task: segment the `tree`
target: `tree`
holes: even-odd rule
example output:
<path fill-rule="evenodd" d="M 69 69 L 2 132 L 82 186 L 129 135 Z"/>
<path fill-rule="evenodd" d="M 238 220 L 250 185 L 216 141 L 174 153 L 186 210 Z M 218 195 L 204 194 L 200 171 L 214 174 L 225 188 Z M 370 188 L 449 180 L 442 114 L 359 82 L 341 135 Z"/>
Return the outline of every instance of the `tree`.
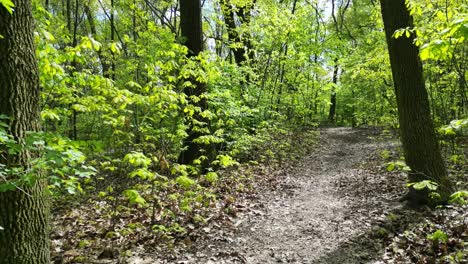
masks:
<path fill-rule="evenodd" d="M 231 4 L 230 0 L 221 0 L 221 8 L 227 29 L 229 41 L 232 46 L 232 50 L 236 64 L 240 66 L 244 63 L 247 59 L 252 60 L 254 56 L 252 48 L 251 37 L 249 32 L 244 32 L 242 38 L 240 35 L 237 28 L 234 13 L 235 6 Z M 238 7 L 237 15 L 242 25 L 243 24 L 250 24 L 250 13 L 253 6 L 255 2 L 251 3 L 247 3 L 242 6 Z M 242 45 L 241 47 L 238 45 Z"/>
<path fill-rule="evenodd" d="M 0 115 L 5 115 L 9 117 L 8 126 L 8 132 L 15 141 L 20 143 L 24 142 L 27 131 L 39 131 L 39 79 L 35 51 L 33 28 L 34 23 L 31 10 L 31 2 L 27 0 L 17 0 L 12 15 L 5 8 L 0 8 L 0 35 L 4 36 L 0 41 L 0 89 Z M 0 226 L 4 229 L 0 231 L 0 263 L 16 264 L 31 263 L 46 264 L 50 263 L 49 259 L 48 200 L 45 190 L 46 186 L 45 180 L 36 175 L 35 180 L 30 184 L 23 184 L 12 189 L 0 192 Z M 5 153 L 0 147 L 0 164 L 5 164 L 7 169 L 17 167 L 28 168 L 33 154 L 25 151 L 14 154 Z M 15 176 L 7 174 L 0 181 L 1 186 L 17 180 Z"/>
<path fill-rule="evenodd" d="M 186 140 L 186 150 L 182 151 L 179 157 L 179 162 L 189 164 L 203 154 L 203 146 L 199 143 L 193 141 L 203 135 L 200 130 L 199 126 L 207 123 L 208 120 L 200 115 L 201 112 L 207 109 L 207 102 L 204 93 L 206 92 L 206 88 L 205 84 L 197 80 L 193 76 L 188 79 L 193 85 L 184 88 L 184 92 L 191 102 L 196 106 L 200 108 L 200 111 L 193 116 L 194 122 L 193 121 L 189 129 L 189 134 Z M 203 34 L 202 27 L 201 4 L 199 0 L 180 0 L 180 20 L 181 32 L 183 39 L 183 43 L 188 49 L 188 56 L 193 58 L 199 55 L 203 50 Z M 193 100 L 194 96 L 198 99 Z M 198 123 L 198 125 L 194 125 L 193 123 Z"/>
<path fill-rule="evenodd" d="M 333 85 L 331 97 L 330 102 L 329 114 L 328 119 L 330 123 L 334 123 L 335 122 L 336 108 L 336 87 L 338 80 L 338 72 L 339 70 L 338 59 L 335 59 L 334 62 L 334 68 L 332 80 Z"/>
<path fill-rule="evenodd" d="M 389 54 L 397 102 L 402 144 L 406 163 L 410 167 L 409 182 L 419 182 L 425 180 L 429 180 L 439 184 L 438 192 L 443 200 L 447 199 L 452 189 L 439 148 L 430 111 L 428 97 L 423 77 L 423 71 L 418 48 L 414 43 L 415 34 L 409 31 L 403 36 L 398 38 L 394 37 L 395 30 L 413 28 L 413 19 L 406 5 L 405 0 L 380 0 L 381 8 Z M 411 187 L 408 196 L 411 202 L 422 203 L 429 202 L 427 192 L 420 192 Z"/>

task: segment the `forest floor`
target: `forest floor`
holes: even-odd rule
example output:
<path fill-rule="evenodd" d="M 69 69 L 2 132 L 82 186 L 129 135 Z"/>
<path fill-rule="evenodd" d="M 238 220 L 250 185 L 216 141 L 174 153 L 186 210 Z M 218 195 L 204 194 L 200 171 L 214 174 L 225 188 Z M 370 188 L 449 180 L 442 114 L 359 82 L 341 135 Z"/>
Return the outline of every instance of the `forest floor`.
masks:
<path fill-rule="evenodd" d="M 400 200 L 406 191 L 406 174 L 398 170 L 387 171 L 388 164 L 397 161 L 401 158 L 400 146 L 397 139 L 389 133 L 380 129 L 320 128 L 318 137 L 314 131 L 305 133 L 306 137 L 297 137 L 301 144 L 291 144 L 295 149 L 287 157 L 293 161 L 273 163 L 249 163 L 226 173 L 232 174 L 223 186 L 231 191 L 219 190 L 218 201 L 204 224 L 196 225 L 190 222 L 181 222 L 189 232 L 174 236 L 169 240 L 163 240 L 143 230 L 119 236 L 111 236 L 133 221 L 146 221 L 138 208 L 118 218 L 118 228 L 108 229 L 109 218 L 103 202 L 91 200 L 81 204 L 67 213 L 55 213 L 54 229 L 52 234 L 56 263 L 129 263 L 134 264 L 197 263 L 305 263 L 309 264 L 362 263 L 376 264 L 387 263 L 468 263 L 468 206 L 446 206 L 433 210 L 426 207 L 415 209 L 407 208 Z M 468 164 L 462 160 L 459 165 L 448 163 L 451 175 L 459 175 L 453 180 L 468 183 Z M 441 240 L 433 241 L 428 235 L 442 232 Z M 468 156 L 466 144 L 462 144 L 463 156 Z M 243 183 L 247 186 L 244 191 L 236 191 Z M 241 175 L 252 175 L 239 180 Z"/>
<path fill-rule="evenodd" d="M 250 209 L 234 218 L 229 225 L 209 228 L 210 236 L 194 243 L 189 250 L 180 251 L 174 258 L 162 261 L 162 263 L 384 263 L 386 242 L 394 236 L 393 231 L 404 228 L 411 222 L 420 220 L 425 212 L 417 213 L 409 209 L 405 209 L 399 199 L 404 193 L 405 177 L 403 173 L 387 172 L 382 162 L 381 153 L 384 149 L 394 154 L 398 144 L 392 137 L 381 138 L 380 131 L 369 129 L 334 128 L 320 129 L 319 142 L 311 153 L 285 171 L 278 181 L 276 188 L 260 193 L 254 201 L 245 201 Z"/>

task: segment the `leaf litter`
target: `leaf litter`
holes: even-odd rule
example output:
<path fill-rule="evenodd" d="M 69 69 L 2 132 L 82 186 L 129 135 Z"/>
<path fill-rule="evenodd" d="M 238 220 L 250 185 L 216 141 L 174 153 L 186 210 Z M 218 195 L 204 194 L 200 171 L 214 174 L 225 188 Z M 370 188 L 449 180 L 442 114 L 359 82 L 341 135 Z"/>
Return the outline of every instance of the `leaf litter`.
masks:
<path fill-rule="evenodd" d="M 399 200 L 405 192 L 406 175 L 402 172 L 387 171 L 382 151 L 390 152 L 393 158 L 397 158 L 399 145 L 393 137 L 382 135 L 378 129 L 322 128 L 317 144 L 302 147 L 298 162 L 275 164 L 248 165 L 225 173 L 232 176 L 220 185 L 218 192 L 226 194 L 207 209 L 199 208 L 197 213 L 206 219 L 201 223 L 194 223 L 191 217 L 180 217 L 179 222 L 186 230 L 169 237 L 157 236 L 135 223 L 145 223 L 147 215 L 135 207 L 114 222 L 113 231 L 108 227 L 113 215 L 106 215 L 111 204 L 100 201 L 87 200 L 86 205 L 54 214 L 54 229 L 52 233 L 52 248 L 56 263 L 451 263 L 449 257 L 458 263 L 467 263 L 463 252 L 467 252 L 468 229 L 466 207 L 454 206 L 433 211 L 428 208 L 415 210 L 404 206 Z M 435 244 L 427 239 L 427 235 L 441 229 L 449 236 L 447 243 Z M 129 234 L 122 235 L 122 231 L 132 223 L 136 225 Z M 252 175 L 239 181 L 240 175 Z M 249 188 L 237 188 L 245 185 Z"/>

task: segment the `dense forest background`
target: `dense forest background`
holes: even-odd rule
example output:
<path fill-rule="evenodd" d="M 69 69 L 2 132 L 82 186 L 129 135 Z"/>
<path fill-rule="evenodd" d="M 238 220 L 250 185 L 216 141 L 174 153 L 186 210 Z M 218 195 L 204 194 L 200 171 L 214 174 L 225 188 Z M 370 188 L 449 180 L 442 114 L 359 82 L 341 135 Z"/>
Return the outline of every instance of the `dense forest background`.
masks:
<path fill-rule="evenodd" d="M 10 132 L 11 117 L 0 111 L 0 193 L 8 193 L 36 180 L 37 175 L 47 175 L 47 191 L 52 199 L 54 215 L 64 215 L 61 220 L 80 218 L 79 205 L 85 203 L 95 215 L 77 221 L 91 221 L 104 241 L 125 245 L 134 243 L 135 237 L 143 241 L 173 241 L 194 226 L 203 226 L 218 205 L 226 211 L 236 197 L 252 188 L 249 167 L 267 163 L 277 166 L 305 155 L 304 145 L 313 146 L 313 130 L 318 126 L 380 127 L 386 131 L 397 131 L 399 124 L 396 96 L 379 2 L 371 0 L 232 0 L 198 1 L 106 0 L 34 0 L 30 3 L 34 21 L 34 45 L 25 50 L 36 49 L 40 98 L 33 106 L 40 108 L 40 126 L 27 128 L 28 136 L 18 137 Z M 467 60 L 468 4 L 463 0 L 409 0 L 406 5 L 414 21 L 414 27 L 401 28 L 394 33 L 395 38 L 414 38 L 422 62 L 431 115 L 444 156 L 455 164 L 464 162 L 463 151 L 457 150 L 457 137 L 466 134 L 468 123 Z M 30 2 L 1 0 L 1 17 L 12 16 Z M 82 238 L 69 239 L 67 246 L 91 252 L 92 242 L 84 233 Z M 12 161 L 6 157 L 25 152 L 31 153 L 28 166 L 20 166 L 23 158 Z M 390 170 L 407 168 L 402 161 L 387 164 Z M 9 39 L 8 31 L 0 31 L 0 42 Z M 431 181 L 422 185 L 431 190 Z M 457 199 L 468 195 L 459 191 Z M 82 255 L 72 255 L 77 262 Z M 105 250 L 101 254 L 114 254 Z"/>

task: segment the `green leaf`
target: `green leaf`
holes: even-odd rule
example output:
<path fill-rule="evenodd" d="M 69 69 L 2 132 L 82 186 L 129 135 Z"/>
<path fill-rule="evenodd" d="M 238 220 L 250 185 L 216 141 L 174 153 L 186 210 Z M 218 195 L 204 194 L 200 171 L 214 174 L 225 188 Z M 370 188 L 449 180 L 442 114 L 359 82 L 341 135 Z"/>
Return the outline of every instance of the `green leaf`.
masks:
<path fill-rule="evenodd" d="M 124 195 L 128 198 L 130 203 L 133 204 L 145 205 L 146 203 L 146 202 L 143 197 L 142 198 L 138 191 L 134 190 L 126 190 L 125 192 L 124 190 Z"/>
<path fill-rule="evenodd" d="M 131 178 L 133 178 L 137 176 L 141 178 L 143 180 L 150 179 L 150 180 L 154 178 L 154 177 L 153 173 L 149 171 L 145 168 L 140 168 L 130 173 L 129 176 Z"/>
<path fill-rule="evenodd" d="M 387 171 L 393 171 L 395 168 L 395 163 L 391 162 L 393 163 L 389 163 L 389 165 L 387 167 Z"/>
<path fill-rule="evenodd" d="M 112 44 L 111 42 L 110 48 L 112 52 L 112 53 L 119 54 L 120 54 L 120 44 L 118 43 L 113 42 Z"/>
<path fill-rule="evenodd" d="M 452 194 L 450 197 L 449 203 L 464 204 L 466 204 L 466 200 L 468 197 L 468 191 L 464 190 L 460 191 L 458 191 Z"/>
<path fill-rule="evenodd" d="M 214 172 L 210 172 L 206 174 L 205 178 L 208 182 L 213 183 L 217 181 L 218 181 L 218 177 L 217 173 Z"/>
<path fill-rule="evenodd" d="M 433 191 L 437 190 L 438 186 L 439 185 L 435 182 L 429 180 L 425 180 L 420 182 L 412 183 L 408 184 L 408 186 L 412 186 L 415 190 L 422 190 L 427 188 L 428 190 Z"/>
<path fill-rule="evenodd" d="M 176 180 L 177 183 L 183 187 L 187 189 L 194 185 L 195 183 L 195 181 L 186 176 L 179 176 Z"/>
<path fill-rule="evenodd" d="M 211 163 L 215 165 L 219 164 L 219 165 L 224 168 L 237 165 L 240 164 L 231 157 L 232 156 L 226 155 L 218 155 L 217 158 L 218 159 Z"/>
<path fill-rule="evenodd" d="M 60 116 L 52 110 L 48 109 L 44 109 L 41 113 L 41 116 L 42 120 L 47 120 L 60 121 Z"/>
<path fill-rule="evenodd" d="M 0 0 L 0 4 L 2 4 L 11 15 L 13 12 L 13 8 L 15 7 L 14 3 L 10 0 Z"/>
<path fill-rule="evenodd" d="M 139 167 L 144 167 L 144 168 L 148 167 L 151 163 L 151 159 L 145 156 L 143 153 L 139 152 L 134 152 L 129 153 L 124 157 L 123 161 L 128 163 L 134 166 Z"/>
<path fill-rule="evenodd" d="M 427 238 L 432 241 L 434 242 L 438 242 L 447 243 L 448 239 L 448 235 L 444 232 L 440 230 L 438 230 L 433 233 L 428 235 Z"/>

